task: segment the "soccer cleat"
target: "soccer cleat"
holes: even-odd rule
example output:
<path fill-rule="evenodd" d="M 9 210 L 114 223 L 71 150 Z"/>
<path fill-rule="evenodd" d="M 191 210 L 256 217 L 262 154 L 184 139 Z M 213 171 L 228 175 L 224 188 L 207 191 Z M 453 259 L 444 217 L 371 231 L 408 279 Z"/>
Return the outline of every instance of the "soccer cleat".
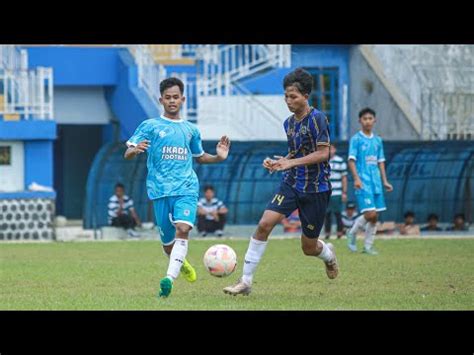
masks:
<path fill-rule="evenodd" d="M 368 249 L 364 247 L 362 253 L 374 256 L 378 255 L 378 253 L 374 248 L 370 248 Z"/>
<path fill-rule="evenodd" d="M 347 245 L 348 247 L 351 252 L 355 252 L 357 251 L 356 240 L 356 235 L 349 232 L 347 232 Z"/>
<path fill-rule="evenodd" d="M 224 288 L 223 291 L 224 293 L 236 296 L 236 295 L 240 294 L 248 296 L 251 292 L 251 286 L 243 282 L 240 278 L 235 285 L 229 286 Z"/>
<path fill-rule="evenodd" d="M 197 275 L 195 270 L 191 264 L 185 259 L 180 271 L 186 281 L 191 282 L 195 282 L 197 278 Z"/>
<path fill-rule="evenodd" d="M 159 297 L 168 297 L 170 294 L 172 290 L 173 286 L 173 282 L 171 278 L 167 277 L 166 277 L 162 279 L 161 278 L 160 285 Z"/>
<path fill-rule="evenodd" d="M 338 275 L 339 269 L 337 260 L 334 247 L 332 243 L 327 243 L 328 248 L 330 249 L 333 254 L 333 258 L 330 262 L 325 262 L 326 268 L 326 272 L 329 279 L 335 279 Z"/>

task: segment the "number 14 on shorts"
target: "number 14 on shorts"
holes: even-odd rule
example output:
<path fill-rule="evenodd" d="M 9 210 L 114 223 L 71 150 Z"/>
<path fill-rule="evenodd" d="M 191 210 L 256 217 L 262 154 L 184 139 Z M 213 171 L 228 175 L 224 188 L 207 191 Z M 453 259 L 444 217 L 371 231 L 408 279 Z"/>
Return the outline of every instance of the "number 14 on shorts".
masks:
<path fill-rule="evenodd" d="M 276 194 L 273 199 L 272 202 L 273 203 L 275 203 L 275 200 L 278 201 L 278 205 L 279 207 L 282 203 L 285 197 L 284 195 Z"/>

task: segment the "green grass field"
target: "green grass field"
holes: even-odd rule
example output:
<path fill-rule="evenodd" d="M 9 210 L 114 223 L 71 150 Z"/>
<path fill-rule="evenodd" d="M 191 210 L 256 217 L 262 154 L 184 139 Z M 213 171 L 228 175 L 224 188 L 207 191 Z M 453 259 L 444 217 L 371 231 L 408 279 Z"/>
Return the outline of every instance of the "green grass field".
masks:
<path fill-rule="evenodd" d="M 222 289 L 240 277 L 242 260 L 248 244 L 248 240 L 222 240 L 237 251 L 239 264 L 236 272 L 228 278 L 221 279 L 210 276 L 203 266 L 202 257 L 207 248 L 218 242 L 210 240 L 193 240 L 190 244 L 188 258 L 198 271 L 198 280 L 191 285 L 181 278 L 176 281 L 172 295 L 167 299 L 156 298 L 159 281 L 166 269 L 168 259 L 163 255 L 159 242 L 149 241 L 139 242 L 0 244 L 0 310 L 7 310 L 367 310 L 474 310 L 474 240 L 378 240 L 375 245 L 381 254 L 376 257 L 349 253 L 343 240 L 334 242 L 340 266 L 340 276 L 334 280 L 327 279 L 322 261 L 313 257 L 305 257 L 301 252 L 298 238 L 282 240 L 271 240 L 256 275 L 252 294 L 247 297 L 234 297 L 223 294 Z"/>

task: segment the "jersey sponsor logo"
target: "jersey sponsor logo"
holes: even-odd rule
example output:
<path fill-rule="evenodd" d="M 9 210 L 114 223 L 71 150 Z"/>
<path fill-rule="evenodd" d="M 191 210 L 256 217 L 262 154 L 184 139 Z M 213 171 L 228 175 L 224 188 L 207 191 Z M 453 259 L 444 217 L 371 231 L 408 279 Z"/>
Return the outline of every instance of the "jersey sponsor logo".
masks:
<path fill-rule="evenodd" d="M 377 164 L 377 157 L 374 155 L 369 155 L 367 156 L 366 156 L 365 160 L 367 164 Z"/>
<path fill-rule="evenodd" d="M 187 160 L 188 158 L 188 152 L 187 148 L 172 146 L 163 146 L 162 151 L 162 160 Z"/>
<path fill-rule="evenodd" d="M 160 125 L 155 128 L 154 133 L 158 135 L 161 138 L 165 138 L 163 137 L 167 136 L 171 135 L 175 133 L 175 131 L 172 127 L 165 125 Z"/>

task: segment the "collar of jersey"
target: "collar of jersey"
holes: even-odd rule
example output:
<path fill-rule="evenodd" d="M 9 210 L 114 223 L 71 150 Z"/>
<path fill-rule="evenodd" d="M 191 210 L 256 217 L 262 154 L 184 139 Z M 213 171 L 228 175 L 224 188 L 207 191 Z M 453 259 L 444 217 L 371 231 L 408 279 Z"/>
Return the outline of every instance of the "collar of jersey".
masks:
<path fill-rule="evenodd" d="M 363 131 L 359 131 L 361 135 L 365 137 L 365 138 L 369 138 L 370 139 L 374 137 L 374 133 L 372 131 L 371 134 L 372 135 L 368 136 L 363 133 Z"/>
<path fill-rule="evenodd" d="M 301 122 L 308 117 L 310 117 L 314 112 L 314 107 L 310 106 L 310 110 L 308 114 L 301 119 L 299 120 L 297 120 L 295 114 L 293 114 L 293 120 L 298 123 Z"/>
<path fill-rule="evenodd" d="M 185 121 L 183 119 L 173 120 L 166 117 L 162 115 L 160 115 L 160 118 L 167 121 L 175 123 L 180 123 Z"/>

